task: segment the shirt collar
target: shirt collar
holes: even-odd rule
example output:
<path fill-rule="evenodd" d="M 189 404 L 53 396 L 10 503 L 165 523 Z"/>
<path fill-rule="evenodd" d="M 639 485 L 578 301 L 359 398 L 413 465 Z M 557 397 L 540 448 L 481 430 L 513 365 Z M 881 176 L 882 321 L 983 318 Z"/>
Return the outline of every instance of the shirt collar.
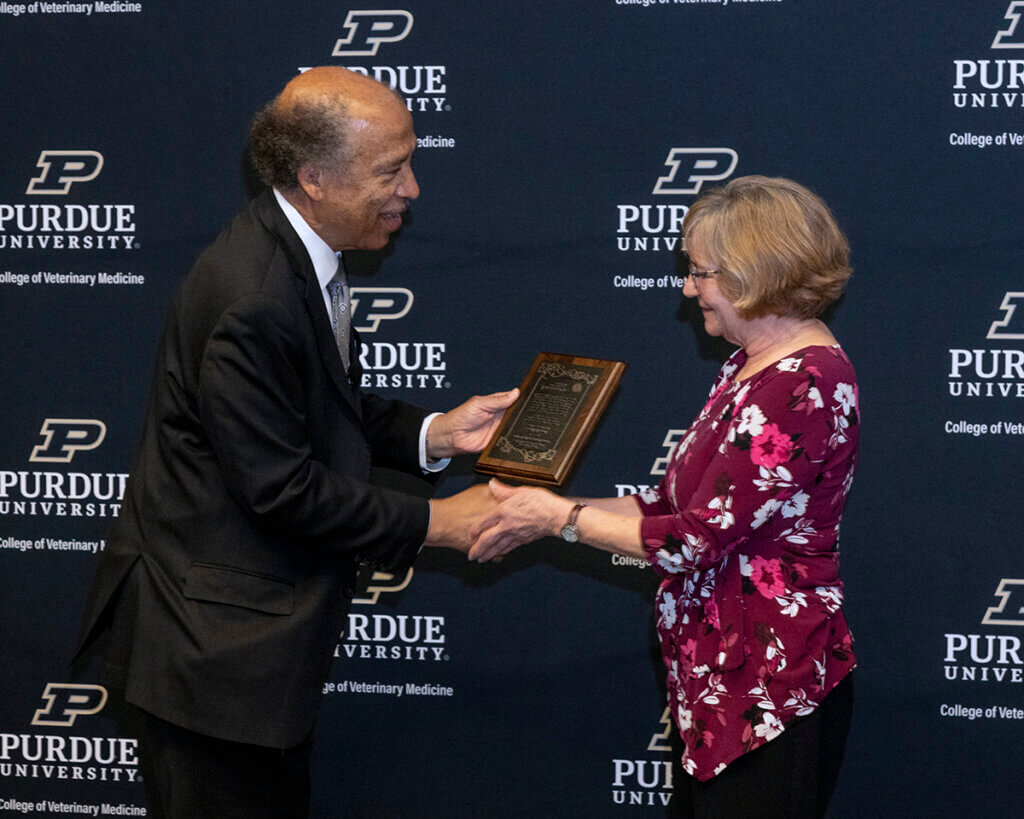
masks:
<path fill-rule="evenodd" d="M 339 256 L 308 224 L 293 205 L 286 200 L 275 187 L 273 193 L 285 216 L 299 237 L 307 251 L 313 264 L 316 276 L 321 289 L 325 288 L 337 273 L 340 262 Z"/>

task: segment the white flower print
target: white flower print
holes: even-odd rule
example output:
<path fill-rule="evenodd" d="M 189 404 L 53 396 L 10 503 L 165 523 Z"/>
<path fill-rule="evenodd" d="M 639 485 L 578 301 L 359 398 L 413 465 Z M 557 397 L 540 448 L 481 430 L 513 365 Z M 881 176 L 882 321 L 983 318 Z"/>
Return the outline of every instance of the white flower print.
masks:
<path fill-rule="evenodd" d="M 725 699 L 729 697 L 728 691 L 722 682 L 722 674 L 713 674 L 709 676 L 706 688 L 697 696 L 695 702 L 718 705 Z"/>
<path fill-rule="evenodd" d="M 666 571 L 673 574 L 682 573 L 685 569 L 682 564 L 683 556 L 679 553 L 674 553 L 670 552 L 666 549 L 662 548 L 655 555 L 658 565 Z"/>
<path fill-rule="evenodd" d="M 760 478 L 753 481 L 754 485 L 758 487 L 759 491 L 765 491 L 776 490 L 795 487 L 792 474 L 786 467 L 782 465 L 772 468 L 762 465 L 759 468 Z"/>
<path fill-rule="evenodd" d="M 661 619 L 666 628 L 671 628 L 675 625 L 676 619 L 676 601 L 671 592 L 665 592 L 661 604 L 658 606 L 661 613 Z"/>
<path fill-rule="evenodd" d="M 732 501 L 732 494 L 724 496 L 716 496 L 707 504 L 707 508 L 717 513 L 708 517 L 707 522 L 710 524 L 718 524 L 719 528 L 723 530 L 730 528 L 735 522 L 735 517 L 731 511 Z"/>
<path fill-rule="evenodd" d="M 813 386 L 807 390 L 807 397 L 811 402 L 815 408 L 820 409 L 824 407 L 824 402 L 817 387 Z"/>
<path fill-rule="evenodd" d="M 759 679 L 756 687 L 748 691 L 748 695 L 753 696 L 758 698 L 757 706 L 764 710 L 774 710 L 775 706 L 769 695 L 767 688 L 763 679 Z"/>
<path fill-rule="evenodd" d="M 773 665 L 773 673 L 778 673 L 786 668 L 787 662 L 785 648 L 781 640 L 776 633 L 772 629 L 772 641 L 765 648 L 765 657 L 767 661 Z"/>
<path fill-rule="evenodd" d="M 810 537 L 818 534 L 811 521 L 804 518 L 800 518 L 796 522 L 793 527 L 782 532 L 780 537 L 784 537 L 790 543 L 803 545 L 809 543 Z"/>
<path fill-rule="evenodd" d="M 686 532 L 684 542 L 680 544 L 681 552 L 682 556 L 687 563 L 691 565 L 697 562 L 701 554 L 706 550 L 708 545 L 702 536 L 689 533 Z"/>
<path fill-rule="evenodd" d="M 751 529 L 756 529 L 763 525 L 782 505 L 781 501 L 774 499 L 768 499 L 754 514 L 754 519 L 751 525 Z"/>
<path fill-rule="evenodd" d="M 835 613 L 841 607 L 843 599 L 843 594 L 840 586 L 819 586 L 815 588 L 815 592 L 830 614 Z"/>
<path fill-rule="evenodd" d="M 799 368 L 802 359 L 790 357 L 782 360 L 776 365 L 777 370 L 781 372 L 796 372 Z"/>
<path fill-rule="evenodd" d="M 792 689 L 788 691 L 789 697 L 784 704 L 783 707 L 787 709 L 796 708 L 795 716 L 800 717 L 807 716 L 815 711 L 817 706 L 814 702 L 810 701 L 806 692 L 802 689 Z"/>
<path fill-rule="evenodd" d="M 854 390 L 852 385 L 841 382 L 837 385 L 832 398 L 841 404 L 844 415 L 849 415 L 851 411 L 856 405 L 856 399 Z"/>
<path fill-rule="evenodd" d="M 737 434 L 743 434 L 748 433 L 753 437 L 761 434 L 763 427 L 767 420 L 760 408 L 755 403 L 741 408 L 740 421 L 736 429 Z"/>
<path fill-rule="evenodd" d="M 764 715 L 764 721 L 760 724 L 754 727 L 754 731 L 757 736 L 768 741 L 778 736 L 783 730 L 783 724 L 774 713 L 766 711 Z"/>
<path fill-rule="evenodd" d="M 825 680 L 826 673 L 825 656 L 823 655 L 821 659 L 815 659 L 814 661 L 816 682 L 819 688 L 823 688 Z"/>
<path fill-rule="evenodd" d="M 692 710 L 680 707 L 677 710 L 677 723 L 680 733 L 684 732 L 688 730 L 692 727 Z"/>
<path fill-rule="evenodd" d="M 673 657 L 669 666 L 667 676 L 667 681 L 670 688 L 676 688 L 679 684 L 679 676 L 678 659 Z"/>
<path fill-rule="evenodd" d="M 799 492 L 784 502 L 781 511 L 782 516 L 786 518 L 790 518 L 802 515 L 806 512 L 809 496 L 803 492 Z"/>
<path fill-rule="evenodd" d="M 699 598 L 710 599 L 714 593 L 716 586 L 716 570 L 712 568 L 705 571 L 695 571 L 684 578 L 684 588 L 680 603 L 684 606 L 697 606 L 701 604 Z"/>
<path fill-rule="evenodd" d="M 846 431 L 849 426 L 849 422 L 846 416 L 834 410 L 833 415 L 834 429 L 829 441 L 830 448 L 835 449 L 840 445 L 848 441 Z"/>
<path fill-rule="evenodd" d="M 660 499 L 660 494 L 657 487 L 648 487 L 640 492 L 640 499 L 647 504 L 652 504 L 657 503 Z"/>
<path fill-rule="evenodd" d="M 802 592 L 793 592 L 790 597 L 784 594 L 776 596 L 776 601 L 782 606 L 781 611 L 782 614 L 795 618 L 799 612 L 800 608 L 807 608 L 806 595 Z"/>
<path fill-rule="evenodd" d="M 851 491 L 854 476 L 855 468 L 851 467 L 843 481 L 842 488 L 843 495 L 845 496 Z"/>

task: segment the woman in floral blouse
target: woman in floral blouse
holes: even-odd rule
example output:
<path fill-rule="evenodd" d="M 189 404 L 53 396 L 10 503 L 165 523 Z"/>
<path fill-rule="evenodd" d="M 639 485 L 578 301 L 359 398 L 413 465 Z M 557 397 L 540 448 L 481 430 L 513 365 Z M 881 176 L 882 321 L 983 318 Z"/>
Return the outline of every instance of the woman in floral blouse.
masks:
<path fill-rule="evenodd" d="M 843 614 L 838 545 L 839 525 L 855 471 L 859 424 L 856 377 L 852 365 L 819 315 L 841 294 L 850 274 L 848 245 L 824 202 L 805 188 L 787 179 L 749 176 L 707 193 L 692 205 L 683 226 L 689 272 L 683 293 L 699 303 L 706 332 L 739 345 L 714 382 L 707 402 L 674 451 L 660 486 L 636 496 L 578 501 L 535 488 L 513 488 L 492 481 L 492 491 L 503 503 L 480 527 L 470 558 L 487 561 L 527 541 L 554 534 L 608 551 L 646 559 L 663 579 L 656 600 L 657 626 L 666 667 L 670 708 L 681 737 L 683 777 L 675 783 L 675 801 L 684 816 L 821 816 L 825 811 L 839 770 L 852 707 L 853 642 Z"/>

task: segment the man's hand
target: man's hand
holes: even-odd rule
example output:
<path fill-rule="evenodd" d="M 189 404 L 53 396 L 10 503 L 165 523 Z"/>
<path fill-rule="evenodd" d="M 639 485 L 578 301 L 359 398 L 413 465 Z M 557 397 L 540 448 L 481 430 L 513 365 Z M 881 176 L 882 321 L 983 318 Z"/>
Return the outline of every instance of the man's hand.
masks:
<path fill-rule="evenodd" d="M 484 562 L 493 559 L 498 559 L 520 545 L 544 537 L 558 534 L 574 503 L 543 489 L 532 487 L 513 488 L 492 478 L 489 484 L 491 492 L 500 505 L 484 519 L 478 522 L 471 534 L 474 541 L 468 555 L 469 559 Z"/>
<path fill-rule="evenodd" d="M 486 484 L 478 484 L 448 498 L 434 499 L 430 501 L 431 518 L 424 545 L 449 547 L 467 553 L 473 542 L 471 532 L 482 519 L 490 515 L 499 503 Z"/>
<path fill-rule="evenodd" d="M 487 444 L 502 418 L 505 411 L 519 397 L 519 389 L 482 396 L 474 396 L 461 405 L 448 412 L 433 419 L 427 431 L 426 451 L 429 459 L 438 460 L 461 454 L 480 452 Z"/>

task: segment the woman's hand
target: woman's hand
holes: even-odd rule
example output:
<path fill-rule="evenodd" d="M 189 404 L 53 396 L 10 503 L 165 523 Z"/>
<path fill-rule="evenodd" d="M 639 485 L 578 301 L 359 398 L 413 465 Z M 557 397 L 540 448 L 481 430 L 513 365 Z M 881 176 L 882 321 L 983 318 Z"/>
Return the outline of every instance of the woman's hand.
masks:
<path fill-rule="evenodd" d="M 573 502 L 543 489 L 532 487 L 510 487 L 493 478 L 489 483 L 490 492 L 500 504 L 492 513 L 474 527 L 470 534 L 475 540 L 468 554 L 469 559 L 482 562 L 501 557 L 520 545 L 559 533 L 573 506 Z"/>

